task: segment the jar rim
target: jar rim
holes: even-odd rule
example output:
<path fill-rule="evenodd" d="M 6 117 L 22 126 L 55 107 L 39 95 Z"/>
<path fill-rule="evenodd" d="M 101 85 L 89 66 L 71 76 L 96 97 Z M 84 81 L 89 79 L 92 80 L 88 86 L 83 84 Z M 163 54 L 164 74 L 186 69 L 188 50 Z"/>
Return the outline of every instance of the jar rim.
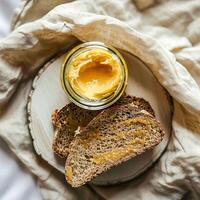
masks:
<path fill-rule="evenodd" d="M 64 59 L 61 69 L 61 81 L 63 90 L 71 101 L 78 106 L 89 110 L 99 110 L 110 106 L 118 100 L 122 95 L 126 87 L 128 79 L 128 71 L 126 63 L 124 59 L 118 50 L 113 47 L 109 45 L 107 45 L 101 42 L 91 41 L 93 42 L 86 42 L 78 45 L 71 49 L 67 54 Z M 116 57 L 119 62 L 119 66 L 121 67 L 122 73 L 122 79 L 120 82 L 120 84 L 114 93 L 113 93 L 107 97 L 103 98 L 99 100 L 90 100 L 83 97 L 75 91 L 66 78 L 66 72 L 68 69 L 68 64 L 73 57 L 74 55 L 75 57 L 78 52 L 79 54 L 82 50 L 86 50 L 89 48 L 98 48 L 103 49 L 116 56 Z"/>

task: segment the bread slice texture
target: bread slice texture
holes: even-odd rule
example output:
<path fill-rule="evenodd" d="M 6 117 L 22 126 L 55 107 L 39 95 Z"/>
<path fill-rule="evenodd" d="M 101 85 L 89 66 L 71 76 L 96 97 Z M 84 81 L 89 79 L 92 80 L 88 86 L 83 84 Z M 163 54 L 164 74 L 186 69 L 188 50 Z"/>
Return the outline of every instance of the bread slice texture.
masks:
<path fill-rule="evenodd" d="M 126 96 L 124 96 L 119 99 L 119 101 L 116 101 L 118 102 L 114 104 L 114 106 L 116 105 L 120 105 L 127 104 L 131 103 L 135 105 L 140 109 L 138 110 L 144 110 L 148 112 L 150 114 L 155 117 L 155 115 L 154 111 L 149 103 L 149 102 L 142 98 L 134 96 L 128 95 Z"/>
<path fill-rule="evenodd" d="M 62 158 L 66 158 L 68 155 L 69 150 L 69 146 L 72 140 L 73 140 L 76 133 L 77 129 L 80 129 L 86 126 L 93 118 L 99 114 L 102 110 L 98 111 L 87 110 L 79 107 L 72 103 L 70 103 L 64 107 L 60 110 L 57 110 L 53 112 L 52 117 L 52 124 L 54 125 L 55 129 L 55 133 L 52 146 L 53 150 L 58 156 Z M 121 105 L 132 103 L 137 106 L 140 110 L 145 110 L 154 116 L 154 112 L 149 103 L 145 100 L 141 98 L 128 95 L 127 96 L 123 96 L 112 106 Z"/>
<path fill-rule="evenodd" d="M 65 168 L 65 174 L 67 182 L 71 184 L 74 187 L 78 187 L 84 184 L 103 172 L 104 172 L 112 167 L 143 153 L 152 148 L 161 142 L 164 136 L 164 132 L 162 129 L 160 124 L 153 116 L 132 103 L 123 105 L 117 105 L 104 110 L 99 114 L 82 130 L 80 134 L 75 137 L 70 146 L 70 152 L 67 158 Z"/>
<path fill-rule="evenodd" d="M 77 128 L 85 127 L 100 111 L 96 111 L 88 110 L 81 108 L 72 103 L 71 103 L 63 107 L 60 111 L 56 110 L 52 115 L 52 122 L 55 128 L 55 133 L 52 146 L 53 150 L 56 154 L 62 158 L 66 158 L 68 154 L 69 149 L 69 145 L 74 138 Z"/>

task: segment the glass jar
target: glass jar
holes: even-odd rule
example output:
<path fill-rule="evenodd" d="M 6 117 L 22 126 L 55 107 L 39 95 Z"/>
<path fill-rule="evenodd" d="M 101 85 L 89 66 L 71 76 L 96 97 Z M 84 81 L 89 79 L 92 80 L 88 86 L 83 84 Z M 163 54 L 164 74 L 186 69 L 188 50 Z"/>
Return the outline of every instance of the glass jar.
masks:
<path fill-rule="evenodd" d="M 80 107 L 85 109 L 94 110 L 99 110 L 110 106 L 114 103 L 120 98 L 124 91 L 127 85 L 128 76 L 128 72 L 126 64 L 122 56 L 117 49 L 100 42 L 87 42 L 79 45 L 70 50 L 65 57 L 61 70 L 61 80 L 62 86 L 69 99 L 75 104 Z M 93 49 L 98 49 L 103 50 L 110 54 L 115 61 L 117 61 L 118 64 L 121 70 L 121 72 L 119 82 L 117 88 L 110 94 L 108 96 L 93 100 L 89 99 L 78 93 L 77 93 L 76 89 L 71 86 L 68 76 L 70 63 L 75 59 L 81 54 L 88 51 L 92 50 Z"/>

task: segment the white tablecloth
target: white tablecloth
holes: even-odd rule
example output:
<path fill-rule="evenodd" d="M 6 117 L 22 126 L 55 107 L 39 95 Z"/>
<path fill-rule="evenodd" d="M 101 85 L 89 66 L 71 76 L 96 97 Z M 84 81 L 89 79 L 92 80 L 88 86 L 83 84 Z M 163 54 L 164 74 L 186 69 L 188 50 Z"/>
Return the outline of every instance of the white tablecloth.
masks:
<path fill-rule="evenodd" d="M 43 199 L 54 200 L 77 200 L 82 199 L 93 200 L 101 196 L 108 200 L 169 200 L 180 199 L 188 192 L 190 200 L 200 200 L 200 194 L 200 155 L 200 46 L 200 0 L 194 0 L 100 0 L 96 1 L 90 0 L 81 0 L 70 3 L 65 3 L 72 0 L 23 0 L 13 23 L 14 32 L 0 42 L 0 108 L 9 103 L 6 111 L 0 119 L 0 134 L 31 172 L 37 176 Z M 31 88 L 31 75 L 58 52 L 67 48 L 71 41 L 77 42 L 77 39 L 84 41 L 98 40 L 109 44 L 135 55 L 145 62 L 154 75 L 173 98 L 174 106 L 174 112 L 172 126 L 172 136 L 166 151 L 160 159 L 148 172 L 138 179 L 120 185 L 109 187 L 90 187 L 84 186 L 74 190 L 64 181 L 64 176 L 47 164 L 35 153 L 28 129 L 26 108 L 28 95 Z"/>
<path fill-rule="evenodd" d="M 39 200 L 41 199 L 40 194 L 36 187 L 36 184 L 34 179 L 27 170 L 19 161 L 16 157 L 10 150 L 7 146 L 7 145 L 1 138 L 0 140 L 0 199 L 3 200 Z M 1 39 L 7 35 L 10 31 L 10 23 L 13 12 L 13 11 L 18 4 L 20 0 L 1 0 L 0 3 L 0 39 Z"/>

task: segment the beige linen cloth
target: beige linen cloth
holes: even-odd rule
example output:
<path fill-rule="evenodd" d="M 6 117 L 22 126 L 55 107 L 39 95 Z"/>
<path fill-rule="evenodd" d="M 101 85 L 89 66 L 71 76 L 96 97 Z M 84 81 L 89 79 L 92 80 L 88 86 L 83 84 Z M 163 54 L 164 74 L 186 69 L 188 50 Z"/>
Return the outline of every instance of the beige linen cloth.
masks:
<path fill-rule="evenodd" d="M 96 199 L 123 200 L 171 200 L 180 199 L 188 192 L 187 199 L 200 199 L 200 0 L 194 0 L 132 0 L 82 0 L 78 1 L 50 0 L 21 0 L 21 6 L 17 10 L 13 20 L 13 32 L 6 38 L 0 41 L 0 107 L 1 111 L 0 124 L 0 135 L 9 145 L 12 150 L 28 168 L 32 173 L 38 177 L 38 184 L 44 199 L 73 200 L 77 199 L 92 200 Z M 106 187 L 84 186 L 78 189 L 73 189 L 65 183 L 64 176 L 45 162 L 35 153 L 30 135 L 27 127 L 26 104 L 32 81 L 39 68 L 56 54 L 67 49 L 67 47 L 78 40 L 85 41 L 95 40 L 105 42 L 131 53 L 143 60 L 158 80 L 168 91 L 173 98 L 174 106 L 172 137 L 166 151 L 158 162 L 147 172 L 139 178 L 120 185 Z"/>

